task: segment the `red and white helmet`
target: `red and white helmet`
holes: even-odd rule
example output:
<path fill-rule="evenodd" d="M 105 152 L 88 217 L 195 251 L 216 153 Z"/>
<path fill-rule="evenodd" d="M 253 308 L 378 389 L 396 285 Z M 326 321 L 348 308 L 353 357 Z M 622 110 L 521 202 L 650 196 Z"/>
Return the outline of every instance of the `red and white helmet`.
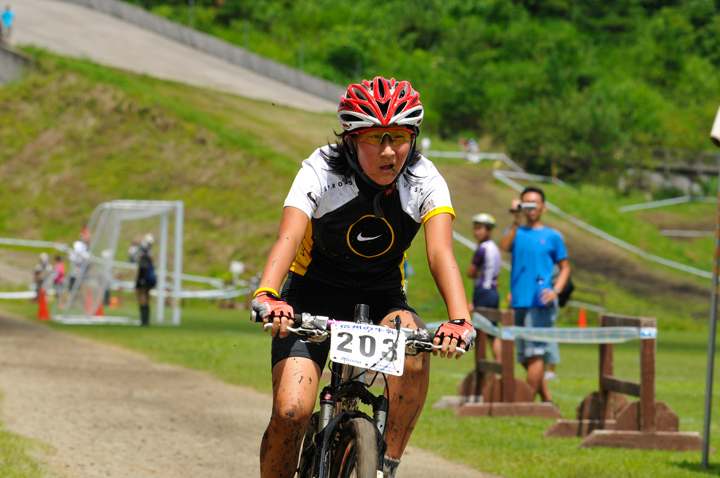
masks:
<path fill-rule="evenodd" d="M 345 94 L 341 97 L 338 112 L 338 118 L 344 130 L 349 131 L 370 127 L 395 126 L 417 127 L 422 123 L 424 112 L 422 104 L 419 99 L 419 95 L 406 80 L 398 82 L 393 78 L 389 80 L 378 76 L 373 81 L 363 80 L 361 84 L 351 84 Z"/>

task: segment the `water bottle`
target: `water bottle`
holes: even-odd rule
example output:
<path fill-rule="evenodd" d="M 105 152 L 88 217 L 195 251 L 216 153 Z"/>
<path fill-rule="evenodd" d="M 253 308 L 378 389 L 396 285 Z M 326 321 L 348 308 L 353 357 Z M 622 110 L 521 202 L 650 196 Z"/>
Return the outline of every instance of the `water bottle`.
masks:
<path fill-rule="evenodd" d="M 551 289 L 546 286 L 542 277 L 538 275 L 537 280 L 537 284 L 536 291 L 533 302 L 533 307 L 546 307 L 550 305 L 550 303 L 546 304 L 542 302 L 543 291 Z"/>

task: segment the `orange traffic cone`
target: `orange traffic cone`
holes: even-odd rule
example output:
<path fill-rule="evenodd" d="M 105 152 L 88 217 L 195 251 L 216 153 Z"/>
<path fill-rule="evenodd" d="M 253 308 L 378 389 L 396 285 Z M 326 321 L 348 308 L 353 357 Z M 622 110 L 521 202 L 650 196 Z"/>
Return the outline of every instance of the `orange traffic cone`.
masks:
<path fill-rule="evenodd" d="M 95 313 L 94 316 L 98 316 L 101 317 L 104 315 L 103 312 L 103 305 L 102 300 L 101 300 Z"/>
<path fill-rule="evenodd" d="M 580 308 L 579 312 L 578 327 L 582 328 L 587 327 L 586 312 L 585 308 Z"/>
<path fill-rule="evenodd" d="M 45 291 L 43 287 L 40 287 L 38 293 L 38 320 L 46 321 L 50 319 L 49 314 L 48 306 L 47 304 Z"/>

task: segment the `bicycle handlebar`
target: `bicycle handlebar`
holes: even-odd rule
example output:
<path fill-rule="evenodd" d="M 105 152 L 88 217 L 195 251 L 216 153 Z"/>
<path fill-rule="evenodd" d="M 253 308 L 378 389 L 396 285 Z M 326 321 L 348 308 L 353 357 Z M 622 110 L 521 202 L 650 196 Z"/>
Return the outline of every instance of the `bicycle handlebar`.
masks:
<path fill-rule="evenodd" d="M 288 327 L 289 331 L 313 342 L 322 342 L 330 336 L 330 328 L 334 323 L 347 322 L 332 319 L 324 316 L 315 316 L 303 312 L 301 320 L 295 319 L 295 325 L 300 321 L 300 326 Z M 405 334 L 406 340 L 406 355 L 416 355 L 421 352 L 428 352 L 441 349 L 442 345 L 436 345 L 432 343 L 432 337 L 430 337 L 426 329 L 413 329 L 401 326 L 400 330 Z M 455 353 L 462 355 L 466 353 L 465 349 L 457 347 Z M 263 328 L 266 330 L 272 327 L 273 323 L 266 323 Z"/>

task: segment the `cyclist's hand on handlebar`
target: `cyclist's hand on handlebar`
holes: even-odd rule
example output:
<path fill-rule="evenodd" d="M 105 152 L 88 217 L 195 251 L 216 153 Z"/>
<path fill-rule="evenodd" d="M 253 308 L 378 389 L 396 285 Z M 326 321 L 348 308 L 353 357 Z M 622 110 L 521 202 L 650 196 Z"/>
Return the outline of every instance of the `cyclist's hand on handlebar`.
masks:
<path fill-rule="evenodd" d="M 476 336 L 476 332 L 470 322 L 464 319 L 457 319 L 442 324 L 437 330 L 433 339 L 433 343 L 443 347 L 439 350 L 441 357 L 451 358 L 455 352 L 457 347 L 460 347 L 467 351 L 473 347 Z M 456 358 L 460 358 L 461 355 L 457 353 Z M 437 355 L 438 351 L 434 351 L 433 354 Z"/>
<path fill-rule="evenodd" d="M 268 292 L 255 297 L 252 302 L 252 308 L 253 320 L 265 323 L 272 323 L 271 334 L 274 337 L 280 330 L 280 337 L 283 338 L 289 334 L 287 327 L 294 324 L 294 311 L 291 306 L 271 292 Z"/>

